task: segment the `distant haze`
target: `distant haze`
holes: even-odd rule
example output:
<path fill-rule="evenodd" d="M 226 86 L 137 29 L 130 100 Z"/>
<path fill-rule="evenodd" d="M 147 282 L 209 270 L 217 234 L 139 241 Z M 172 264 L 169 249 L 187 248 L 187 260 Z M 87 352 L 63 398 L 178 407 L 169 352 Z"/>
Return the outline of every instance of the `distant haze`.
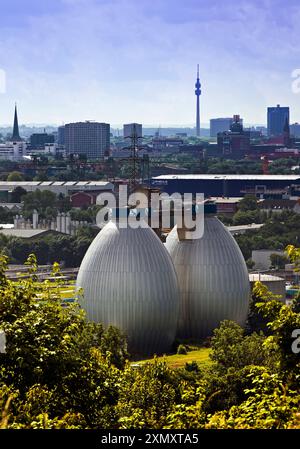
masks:
<path fill-rule="evenodd" d="M 14 101 L 18 103 L 20 123 L 51 123 L 60 124 L 74 121 L 95 120 L 116 124 L 134 121 L 155 126 L 170 126 L 195 123 L 195 104 L 194 85 L 196 78 L 196 64 L 200 63 L 200 80 L 202 85 L 201 108 L 201 126 L 208 127 L 209 119 L 240 114 L 246 123 L 266 123 L 266 106 L 279 104 L 291 107 L 291 122 L 300 121 L 300 94 L 293 93 L 291 73 L 300 66 L 299 50 L 300 34 L 300 0 L 186 0 L 182 3 L 171 0 L 42 0 L 9 0 L 1 3 L 0 54 L 1 85 L 0 90 L 0 123 L 12 123 Z M 6 76 L 6 93 L 4 83 L 4 72 Z"/>

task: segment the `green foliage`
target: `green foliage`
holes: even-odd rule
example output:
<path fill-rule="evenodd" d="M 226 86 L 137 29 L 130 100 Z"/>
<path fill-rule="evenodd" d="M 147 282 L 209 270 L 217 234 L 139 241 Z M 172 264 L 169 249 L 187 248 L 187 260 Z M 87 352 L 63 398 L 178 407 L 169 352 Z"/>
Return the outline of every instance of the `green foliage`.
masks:
<path fill-rule="evenodd" d="M 16 203 L 20 203 L 22 201 L 22 197 L 27 194 L 27 191 L 21 187 L 19 186 L 12 191 L 11 196 L 11 202 Z"/>
<path fill-rule="evenodd" d="M 10 173 L 7 178 L 7 181 L 12 182 L 19 182 L 24 180 L 23 176 L 20 172 L 16 171 L 14 171 Z"/>
<path fill-rule="evenodd" d="M 57 196 L 56 194 L 48 190 L 40 190 L 38 189 L 32 192 L 28 192 L 25 196 L 22 197 L 23 203 L 23 209 L 22 211 L 25 218 L 31 218 L 34 210 L 37 210 L 41 218 L 50 219 L 55 218 L 58 212 L 66 212 L 71 209 L 70 201 L 69 197 L 65 197 L 61 194 Z"/>
<path fill-rule="evenodd" d="M 120 386 L 120 393 L 118 407 L 120 427 L 128 429 L 133 428 L 162 428 L 166 423 L 166 417 L 170 411 L 174 409 L 174 404 L 180 400 L 180 390 L 181 384 L 179 376 L 163 362 L 155 360 L 154 363 L 148 363 L 133 370 L 129 365 L 125 369 Z"/>
<path fill-rule="evenodd" d="M 245 195 L 238 204 L 238 210 L 243 212 L 254 211 L 258 210 L 258 202 L 257 198 L 253 195 Z"/>
<path fill-rule="evenodd" d="M 284 269 L 286 264 L 288 263 L 288 258 L 285 256 L 278 254 L 275 253 L 270 255 L 271 267 L 273 267 L 277 269 Z"/>
<path fill-rule="evenodd" d="M 295 270 L 296 272 L 300 271 L 300 248 L 297 248 L 293 245 L 288 245 L 286 248 L 286 253 L 290 260 L 295 266 Z"/>
<path fill-rule="evenodd" d="M 171 369 L 164 360 L 156 358 L 150 362 L 129 365 L 125 337 L 115 328 L 104 329 L 101 324 L 88 322 L 77 301 L 72 304 L 64 304 L 60 296 L 61 286 L 59 264 L 53 264 L 53 281 L 37 282 L 37 258 L 31 253 L 26 263 L 29 277 L 12 283 L 5 275 L 8 259 L 5 255 L 0 255 L 0 329 L 6 332 L 6 352 L 0 355 L 0 427 L 12 429 L 84 429 L 88 428 L 127 429 L 133 428 L 158 429 L 183 429 L 206 428 L 243 429 L 262 428 L 266 429 L 297 428 L 300 424 L 300 396 L 299 392 L 300 362 L 299 355 L 292 351 L 293 331 L 300 328 L 300 316 L 298 312 L 278 301 L 260 282 L 254 286 L 255 301 L 252 308 L 257 308 L 270 332 L 267 336 L 254 332 L 249 335 L 235 322 L 224 320 L 216 330 L 211 340 L 211 365 L 199 365 L 195 362 L 189 362 L 184 369 Z M 289 250 L 297 265 L 299 259 L 297 248 Z"/>
<path fill-rule="evenodd" d="M 239 369 L 251 364 L 263 365 L 266 363 L 268 355 L 264 348 L 264 344 L 265 336 L 254 333 L 252 335 L 244 336 L 244 329 L 232 321 L 225 320 L 221 323 L 219 328 L 215 329 L 214 334 L 211 341 L 212 353 L 210 356 L 213 361 L 217 363 L 220 370 L 225 371 L 232 367 Z"/>
<path fill-rule="evenodd" d="M 256 281 L 252 290 L 252 297 L 250 301 L 247 322 L 247 329 L 248 333 L 257 332 L 262 332 L 266 335 L 269 335 L 271 331 L 270 330 L 267 325 L 268 323 L 268 317 L 265 317 L 260 309 L 260 305 L 270 301 L 276 300 L 277 302 L 280 300 L 280 296 L 272 294 L 265 285 L 258 281 Z M 282 303 L 275 303 L 279 309 Z"/>
<path fill-rule="evenodd" d="M 284 210 L 284 211 L 273 214 L 264 221 L 264 225 L 260 229 L 255 231 L 253 230 L 248 231 L 244 234 L 235 237 L 246 260 L 251 258 L 252 250 L 263 249 L 267 249 L 276 251 L 280 250 L 284 250 L 287 245 L 297 245 L 300 231 L 300 224 L 299 215 L 292 211 Z"/>
<path fill-rule="evenodd" d="M 66 426 L 103 427 L 110 427 L 116 420 L 114 407 L 117 401 L 120 372 L 128 356 L 125 338 L 118 330 L 111 327 L 105 330 L 101 324 L 87 322 L 83 311 L 77 302 L 63 306 L 59 293 L 59 288 L 55 289 L 55 283 L 51 285 L 51 296 L 49 292 L 49 280 L 39 284 L 35 279 L 37 265 L 35 256 L 31 255 L 27 262 L 29 278 L 14 283 L 5 277 L 5 271 L 7 264 L 7 257 L 1 255 L 0 280 L 0 328 L 6 333 L 6 352 L 0 355 L 0 388 L 2 392 L 2 409 L 8 408 L 3 426 L 13 428 L 18 427 L 45 428 L 60 427 L 64 422 Z M 59 274 L 59 267 L 54 265 L 53 272 Z M 11 405 L 7 406 L 7 401 L 12 395 Z"/>
<path fill-rule="evenodd" d="M 3 224 L 9 223 L 13 223 L 13 219 L 15 214 L 12 212 L 0 206 L 0 223 Z"/>
<path fill-rule="evenodd" d="M 293 418 L 297 411 L 299 406 L 299 397 L 295 391 L 288 389 L 278 374 L 271 374 L 267 368 L 257 367 L 252 370 L 249 375 L 252 384 L 250 388 L 245 390 L 245 394 L 249 397 L 238 406 L 232 406 L 228 411 L 224 411 L 217 413 L 210 418 L 206 428 L 231 429 L 229 428 L 240 429 L 251 429 L 255 428 L 272 429 L 287 428 L 289 421 Z"/>
<path fill-rule="evenodd" d="M 237 226 L 238 225 L 242 225 L 254 223 L 261 223 L 261 215 L 259 211 L 257 210 L 251 210 L 247 211 L 239 210 L 234 214 L 233 219 L 233 225 Z"/>
<path fill-rule="evenodd" d="M 23 264 L 26 260 L 30 253 L 35 252 L 39 264 L 44 264 L 53 263 L 58 260 L 61 264 L 63 262 L 66 267 L 78 267 L 80 264 L 89 246 L 97 233 L 97 231 L 91 228 L 83 227 L 78 230 L 75 236 L 65 235 L 50 235 L 39 237 L 33 240 L 29 240 L 13 237 L 0 236 L 0 249 L 8 255 L 14 263 Z"/>
<path fill-rule="evenodd" d="M 177 354 L 187 354 L 187 349 L 185 345 L 181 344 L 180 344 L 177 349 Z"/>

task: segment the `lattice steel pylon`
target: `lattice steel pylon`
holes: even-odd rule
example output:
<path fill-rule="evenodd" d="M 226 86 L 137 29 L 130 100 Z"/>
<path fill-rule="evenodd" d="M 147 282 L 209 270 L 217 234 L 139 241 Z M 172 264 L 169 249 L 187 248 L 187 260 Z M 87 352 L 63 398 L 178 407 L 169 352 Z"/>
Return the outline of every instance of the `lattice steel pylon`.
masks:
<path fill-rule="evenodd" d="M 138 151 L 142 148 L 141 147 L 138 142 L 143 138 L 137 134 L 136 124 L 133 124 L 131 136 L 125 136 L 125 139 L 130 139 L 132 144 L 124 149 L 131 149 L 131 154 L 128 159 L 130 164 L 130 169 L 128 186 L 129 188 L 129 194 L 133 192 L 138 185 L 139 165 L 140 159 L 138 155 Z"/>

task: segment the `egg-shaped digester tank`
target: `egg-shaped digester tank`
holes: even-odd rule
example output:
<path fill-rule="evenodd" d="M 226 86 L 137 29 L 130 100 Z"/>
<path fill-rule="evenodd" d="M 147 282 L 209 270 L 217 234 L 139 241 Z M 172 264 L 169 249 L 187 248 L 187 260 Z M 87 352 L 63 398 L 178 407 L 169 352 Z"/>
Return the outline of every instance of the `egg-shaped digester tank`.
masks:
<path fill-rule="evenodd" d="M 89 247 L 81 264 L 77 279 L 77 287 L 83 288 L 83 298 L 81 303 L 91 321 L 102 322 L 105 326 L 112 325 L 116 326 L 127 334 L 129 351 L 133 353 L 144 354 L 162 353 L 169 350 L 175 338 L 179 306 L 179 296 L 176 272 L 170 256 L 161 241 L 148 225 L 135 229 L 129 227 L 121 228 L 116 221 L 109 221 L 99 233 Z"/>
<path fill-rule="evenodd" d="M 177 337 L 187 339 L 199 339 L 212 335 L 214 329 L 219 326 L 220 322 L 225 319 L 233 320 L 242 326 L 245 322 L 248 313 L 250 294 L 250 286 L 247 267 L 239 247 L 235 240 L 227 229 L 215 216 L 215 207 L 208 205 L 209 212 L 204 214 L 204 232 L 201 238 L 188 240 L 184 237 L 185 233 L 178 230 L 176 225 L 167 237 L 165 245 L 173 261 L 177 274 L 180 293 L 180 304 Z"/>

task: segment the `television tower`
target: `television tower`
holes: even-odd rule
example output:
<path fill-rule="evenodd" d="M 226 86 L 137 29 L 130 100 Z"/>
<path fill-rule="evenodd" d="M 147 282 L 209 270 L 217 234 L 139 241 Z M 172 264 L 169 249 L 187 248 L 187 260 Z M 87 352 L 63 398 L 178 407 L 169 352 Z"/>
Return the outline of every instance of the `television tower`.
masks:
<path fill-rule="evenodd" d="M 201 89 L 201 85 L 199 79 L 199 63 L 197 66 L 197 79 L 195 85 L 195 94 L 197 98 L 196 109 L 196 136 L 199 137 L 200 135 L 200 101 Z"/>

